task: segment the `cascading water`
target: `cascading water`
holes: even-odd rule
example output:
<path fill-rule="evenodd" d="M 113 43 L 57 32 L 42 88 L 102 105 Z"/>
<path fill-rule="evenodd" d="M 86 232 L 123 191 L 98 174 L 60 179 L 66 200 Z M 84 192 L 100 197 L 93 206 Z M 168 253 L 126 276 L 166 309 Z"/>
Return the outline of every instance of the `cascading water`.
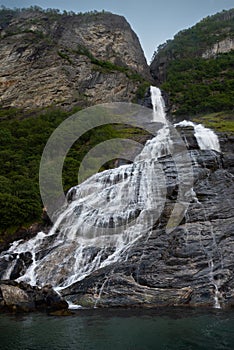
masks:
<path fill-rule="evenodd" d="M 42 285 L 49 283 L 58 288 L 64 288 L 88 275 L 93 271 L 124 258 L 127 250 L 142 234 L 146 232 L 152 221 L 152 215 L 158 218 L 164 205 L 166 186 L 164 178 L 158 168 L 157 159 L 172 152 L 172 146 L 169 130 L 166 124 L 163 102 L 159 89 L 153 88 L 152 101 L 155 113 L 153 113 L 154 119 L 159 119 L 163 125 L 154 138 L 147 142 L 143 150 L 135 159 L 134 163 L 99 173 L 93 176 L 80 185 L 71 189 L 67 196 L 72 195 L 72 200 L 67 206 L 63 207 L 57 220 L 47 236 L 42 231 L 34 238 L 26 242 L 15 242 L 5 255 L 11 260 L 12 254 L 20 255 L 30 251 L 32 263 L 18 280 L 27 282 L 33 285 Z M 15 265 L 13 260 L 2 278 L 10 277 Z"/>
<path fill-rule="evenodd" d="M 198 146 L 202 150 L 212 150 L 220 152 L 220 147 L 219 140 L 216 134 L 211 130 L 207 128 L 200 124 L 196 124 L 190 121 L 185 120 L 176 124 L 175 123 L 175 127 L 179 126 L 180 127 L 193 127 L 194 131 L 194 135 L 197 141 Z M 202 242 L 201 237 L 200 238 L 200 244 L 202 249 L 207 257 L 207 260 L 210 271 L 210 275 L 209 278 L 211 283 L 214 287 L 214 308 L 220 309 L 221 307 L 219 300 L 220 295 L 218 282 L 214 279 L 214 266 L 213 257 L 214 253 L 218 251 L 216 240 L 212 225 L 207 219 L 207 214 L 204 207 L 198 200 L 194 191 L 194 196 L 197 202 L 202 208 L 204 213 L 205 219 L 208 223 L 210 227 L 210 231 L 213 242 L 212 250 L 211 252 L 206 248 Z M 196 159 L 195 162 L 196 165 Z M 198 234 L 201 235 L 201 233 Z"/>
<path fill-rule="evenodd" d="M 165 110 L 165 105 L 164 100 L 162 96 L 161 91 L 159 88 L 152 86 L 150 88 L 152 105 L 153 107 L 153 120 L 156 121 L 160 121 L 165 122 L 166 115 Z"/>
<path fill-rule="evenodd" d="M 165 203 L 167 186 L 158 161 L 159 158 L 172 154 L 174 146 L 166 119 L 164 102 L 159 89 L 151 86 L 151 94 L 153 109 L 152 118 L 154 122 L 160 122 L 161 127 L 154 138 L 148 141 L 142 151 L 135 159 L 133 163 L 99 173 L 94 175 L 78 186 L 73 187 L 68 194 L 70 202 L 61 208 L 60 214 L 49 234 L 41 232 L 31 240 L 14 242 L 7 252 L 2 253 L 0 257 L 10 262 L 2 278 L 11 278 L 19 257 L 27 253 L 31 253 L 31 262 L 29 266 L 25 265 L 18 280 L 27 282 L 33 285 L 51 284 L 59 290 L 64 288 L 82 279 L 94 271 L 118 261 L 125 260 L 129 249 L 143 234 L 147 233 L 161 213 Z M 190 122 L 184 122 L 176 125 L 184 126 L 188 125 L 194 127 L 196 138 L 201 149 L 207 149 L 219 150 L 219 144 L 213 133 L 202 126 L 197 126 Z M 193 189 L 190 189 L 191 195 L 195 196 Z"/>
<path fill-rule="evenodd" d="M 214 133 L 211 129 L 207 128 L 200 124 L 196 124 L 190 121 L 185 120 L 181 122 L 174 125 L 176 126 L 185 127 L 189 126 L 194 128 L 194 135 L 201 150 L 214 150 L 218 152 L 220 152 L 220 148 L 218 136 Z"/>

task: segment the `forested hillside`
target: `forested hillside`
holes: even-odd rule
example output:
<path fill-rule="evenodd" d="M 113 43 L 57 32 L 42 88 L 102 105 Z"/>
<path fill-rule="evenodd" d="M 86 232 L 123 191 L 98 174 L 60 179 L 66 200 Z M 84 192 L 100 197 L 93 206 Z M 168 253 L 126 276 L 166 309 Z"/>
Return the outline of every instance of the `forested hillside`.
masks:
<path fill-rule="evenodd" d="M 127 102 L 135 102 L 143 96 L 152 79 L 144 54 L 137 37 L 124 17 L 105 12 L 94 11 L 86 13 L 62 12 L 55 9 L 44 10 L 36 6 L 25 9 L 17 9 L 13 10 L 2 7 L 0 11 L 0 170 L 0 232 L 13 232 L 20 226 L 28 226 L 32 223 L 41 219 L 42 207 L 39 189 L 39 165 L 43 150 L 50 135 L 62 121 L 75 112 L 83 108 L 97 104 L 116 101 Z M 104 126 L 85 134 L 71 149 L 65 161 L 63 172 L 63 182 L 65 191 L 77 183 L 77 176 L 81 160 L 90 148 L 106 139 L 128 135 L 139 131 L 125 128 L 121 130 L 112 126 Z"/>
<path fill-rule="evenodd" d="M 233 109 L 234 91 L 234 8 L 206 18 L 191 28 L 180 32 L 173 39 L 160 46 L 154 55 L 151 65 L 151 70 L 154 77 L 165 91 L 169 94 L 170 102 L 173 114 L 178 115 L 193 115 L 224 111 L 230 111 Z"/>

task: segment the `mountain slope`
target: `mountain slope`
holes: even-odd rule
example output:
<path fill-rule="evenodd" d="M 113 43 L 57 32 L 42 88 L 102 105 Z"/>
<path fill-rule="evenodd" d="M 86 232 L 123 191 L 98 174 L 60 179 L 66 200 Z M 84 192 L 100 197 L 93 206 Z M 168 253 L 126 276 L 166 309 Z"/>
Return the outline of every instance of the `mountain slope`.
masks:
<path fill-rule="evenodd" d="M 216 135 L 200 126 L 199 131 L 188 123 L 176 127 L 181 136 L 168 124 L 154 123 L 152 127 L 159 126 L 157 136 L 147 143 L 142 153 L 132 164 L 99 174 L 69 192 L 69 203 L 48 235 L 50 220 L 44 220 L 46 225 L 33 225 L 28 229 L 22 228 L 22 224 L 35 222 L 41 216 L 41 205 L 38 186 L 38 169 L 44 146 L 51 133 L 69 114 L 61 109 L 115 100 L 130 101 L 146 87 L 149 73 L 136 38 L 122 18 L 107 14 L 91 14 L 75 16 L 71 14 L 59 15 L 54 9 L 47 12 L 33 9 L 20 12 L 6 11 L 2 19 L 2 63 L 6 69 L 2 73 L 2 103 L 4 108 L 0 115 L 0 230 L 7 232 L 5 236 L 0 236 L 0 250 L 6 250 L 10 241 L 22 239 L 0 255 L 0 279 L 15 279 L 20 277 L 22 281 L 40 285 L 63 287 L 62 295 L 71 302 L 88 307 L 131 307 L 194 306 L 225 307 L 234 305 L 234 266 L 233 205 L 234 201 L 233 172 L 233 152 L 225 138 L 220 138 L 221 153 Z M 220 53 L 225 60 L 225 65 L 216 54 L 220 47 L 223 51 L 225 37 L 219 37 L 223 45 L 213 48 L 214 42 L 210 42 L 199 51 L 199 41 L 196 47 L 189 33 L 183 52 L 181 47 L 173 51 L 170 46 L 166 56 L 164 84 L 169 84 L 168 89 L 175 112 L 191 113 L 199 113 L 199 108 L 203 111 L 202 100 L 197 99 L 205 87 L 213 85 L 218 66 L 213 67 L 211 63 L 220 66 L 219 79 L 222 74 L 232 77 L 230 52 Z M 94 128 L 85 134 L 70 148 L 64 163 L 63 183 L 65 191 L 77 183 L 77 171 L 83 158 L 96 143 L 117 137 L 130 138 L 129 132 L 138 132 L 129 128 L 123 130 L 106 125 L 101 128 Z M 31 109 L 48 107 L 53 102 L 57 108 L 37 115 Z M 163 100 L 154 98 L 154 109 L 163 110 Z M 151 124 L 153 114 L 149 110 L 149 122 L 144 113 L 138 115 L 147 123 Z M 56 155 L 63 141 L 57 138 L 53 151 Z M 49 157 L 48 169 L 57 176 L 56 168 Z M 9 228 L 12 224 L 11 231 L 21 227 L 14 237 L 9 238 Z M 211 95 L 220 97 L 221 84 Z M 33 240 L 29 239 L 42 229 L 45 233 L 40 232 Z M 192 99 L 187 104 L 185 98 L 191 95 Z M 65 133 L 70 140 L 71 134 L 65 128 Z M 183 33 L 181 43 L 185 43 Z M 226 92 L 222 95 L 229 98 Z"/>
<path fill-rule="evenodd" d="M 13 232 L 22 225 L 27 226 L 33 222 L 40 220 L 42 211 L 38 177 L 41 155 L 49 137 L 59 124 L 71 114 L 80 109 L 95 104 L 115 101 L 130 102 L 139 98 L 143 95 L 152 78 L 137 36 L 123 17 L 109 13 L 93 13 L 80 14 L 68 13 L 60 14 L 55 10 L 44 10 L 34 7 L 29 9 L 19 10 L 1 9 L 0 14 L 0 176 L 0 232 Z M 77 182 L 77 174 L 82 158 L 97 143 L 116 137 L 130 136 L 131 130 L 117 130 L 110 126 L 104 126 L 86 133 L 71 149 L 64 164 L 63 178 L 65 192 Z"/>
<path fill-rule="evenodd" d="M 151 78 L 144 54 L 136 35 L 123 17 L 109 13 L 65 14 L 60 14 L 54 10 L 43 11 L 37 8 L 22 10 L 23 11 L 2 9 L 0 13 L 0 93 L 1 97 L 0 104 L 5 108 L 13 107 L 25 109 L 42 108 L 53 105 L 60 106 L 70 109 L 75 106 L 85 106 L 98 103 L 116 101 L 130 101 L 136 98 L 137 90 L 140 85 Z"/>
<path fill-rule="evenodd" d="M 151 66 L 152 75 L 169 95 L 172 113 L 176 115 L 192 115 L 212 112 L 229 111 L 233 109 L 234 91 L 234 9 L 231 9 L 206 18 L 191 28 L 180 32 L 171 40 L 160 46 L 154 56 Z"/>

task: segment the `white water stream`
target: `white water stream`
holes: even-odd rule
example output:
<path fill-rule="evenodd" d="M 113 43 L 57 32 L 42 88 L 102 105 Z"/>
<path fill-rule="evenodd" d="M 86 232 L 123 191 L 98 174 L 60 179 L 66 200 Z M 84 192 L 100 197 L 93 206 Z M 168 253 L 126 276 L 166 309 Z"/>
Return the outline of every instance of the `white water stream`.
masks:
<path fill-rule="evenodd" d="M 98 173 L 91 177 L 81 184 L 71 189 L 73 193 L 72 201 L 62 209 L 58 218 L 48 235 L 42 232 L 38 233 L 36 237 L 24 242 L 22 241 L 14 242 L 8 251 L 3 253 L 5 257 L 10 259 L 12 255 L 30 252 L 32 257 L 32 263 L 18 280 L 27 282 L 33 285 L 39 285 L 51 284 L 59 290 L 65 288 L 100 268 L 126 258 L 127 251 L 141 235 L 147 232 L 152 224 L 160 215 L 165 203 L 166 193 L 166 184 L 157 161 L 160 157 L 173 153 L 173 144 L 165 116 L 165 108 L 160 89 L 151 86 L 151 93 L 153 109 L 152 119 L 156 122 L 161 122 L 162 126 L 155 137 L 147 142 L 141 153 L 137 156 L 132 164 L 124 165 L 117 168 Z M 176 125 L 185 126 L 193 126 L 199 147 L 205 149 L 220 150 L 217 137 L 212 131 L 200 125 L 196 125 L 191 122 L 185 121 Z M 13 260 L 8 266 L 3 278 L 9 278 L 17 261 Z"/>
<path fill-rule="evenodd" d="M 136 157 L 134 163 L 99 173 L 91 177 L 80 185 L 70 189 L 73 193 L 73 199 L 71 203 L 62 209 L 58 218 L 48 235 L 41 232 L 31 240 L 24 242 L 15 242 L 5 254 L 9 256 L 26 252 L 31 252 L 32 258 L 32 263 L 18 280 L 27 282 L 33 285 L 43 285 L 49 283 L 60 289 L 64 288 L 85 277 L 93 271 L 125 258 L 129 248 L 137 239 L 149 229 L 152 221 L 152 215 L 156 220 L 163 208 L 166 195 L 166 185 L 157 161 L 158 158 L 171 153 L 173 147 L 166 122 L 162 97 L 159 89 L 153 87 L 152 104 L 157 112 L 153 113 L 152 117 L 159 120 L 163 125 L 154 138 L 147 142 L 141 153 Z M 10 276 L 16 263 L 12 262 L 7 269 L 3 278 Z"/>
<path fill-rule="evenodd" d="M 210 129 L 205 127 L 201 124 L 196 124 L 190 121 L 185 120 L 181 122 L 174 125 L 184 127 L 190 126 L 194 128 L 194 135 L 201 150 L 214 150 L 218 152 L 220 152 L 220 148 L 218 136 Z"/>

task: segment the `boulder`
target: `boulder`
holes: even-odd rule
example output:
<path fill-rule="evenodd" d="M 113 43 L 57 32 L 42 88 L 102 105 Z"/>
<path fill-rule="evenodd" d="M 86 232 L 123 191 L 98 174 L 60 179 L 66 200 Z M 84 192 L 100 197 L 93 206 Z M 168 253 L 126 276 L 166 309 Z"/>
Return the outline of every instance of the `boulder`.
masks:
<path fill-rule="evenodd" d="M 55 292 L 51 286 L 45 286 L 41 288 L 24 283 L 23 282 L 19 283 L 15 281 L 9 280 L 2 280 L 0 283 L 0 309 L 6 311 L 22 312 L 41 311 L 53 312 L 68 309 L 68 305 L 66 301 L 56 292 Z"/>

